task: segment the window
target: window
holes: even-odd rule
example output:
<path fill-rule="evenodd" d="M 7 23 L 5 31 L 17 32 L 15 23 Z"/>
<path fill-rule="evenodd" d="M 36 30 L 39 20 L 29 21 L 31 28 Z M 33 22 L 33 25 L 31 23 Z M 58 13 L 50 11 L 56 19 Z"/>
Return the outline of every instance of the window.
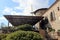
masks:
<path fill-rule="evenodd" d="M 60 10 L 59 7 L 57 7 L 58 11 Z"/>
<path fill-rule="evenodd" d="M 50 13 L 50 20 L 52 21 L 56 20 L 55 13 L 54 11 Z"/>

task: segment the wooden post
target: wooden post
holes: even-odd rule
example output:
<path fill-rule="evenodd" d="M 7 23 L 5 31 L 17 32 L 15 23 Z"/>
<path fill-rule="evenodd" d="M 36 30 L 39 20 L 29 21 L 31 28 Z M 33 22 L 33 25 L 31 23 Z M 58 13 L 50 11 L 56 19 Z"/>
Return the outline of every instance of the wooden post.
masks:
<path fill-rule="evenodd" d="M 8 23 L 8 28 L 9 26 L 9 21 Z"/>

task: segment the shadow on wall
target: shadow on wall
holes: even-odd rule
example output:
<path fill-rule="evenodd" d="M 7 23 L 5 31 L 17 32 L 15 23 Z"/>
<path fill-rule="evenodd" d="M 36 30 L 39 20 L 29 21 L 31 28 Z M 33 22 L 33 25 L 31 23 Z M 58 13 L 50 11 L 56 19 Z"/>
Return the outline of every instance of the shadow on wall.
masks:
<path fill-rule="evenodd" d="M 51 40 L 51 38 L 48 33 L 49 30 L 49 33 L 51 28 L 52 30 L 52 27 L 50 23 L 49 22 L 48 18 L 46 17 L 44 17 L 40 22 L 40 29 L 44 31 L 42 33 L 40 30 L 40 34 L 44 35 L 42 36 L 44 37 L 48 40 Z M 48 27 L 48 31 L 47 29 Z"/>
<path fill-rule="evenodd" d="M 44 30 L 47 30 L 47 28 L 50 29 L 52 28 L 51 24 L 49 22 L 48 18 L 46 17 L 42 19 L 40 23 L 40 28 Z"/>

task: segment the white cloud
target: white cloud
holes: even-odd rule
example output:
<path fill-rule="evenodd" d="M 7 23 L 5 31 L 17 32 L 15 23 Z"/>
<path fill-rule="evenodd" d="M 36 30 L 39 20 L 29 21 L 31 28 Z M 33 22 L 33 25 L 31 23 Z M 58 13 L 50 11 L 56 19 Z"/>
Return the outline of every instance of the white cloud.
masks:
<path fill-rule="evenodd" d="M 11 0 L 14 2 L 19 3 L 19 6 L 17 6 L 13 8 L 5 7 L 5 10 L 4 8 L 3 13 L 8 14 L 6 13 L 13 15 L 33 15 L 29 12 L 35 11 L 37 9 L 44 7 L 48 7 L 49 5 L 48 6 L 49 0 Z M 13 11 L 13 9 L 16 10 L 21 10 L 22 8 L 23 12 L 19 12 Z M 32 8 L 31 6 L 32 4 Z"/>
<path fill-rule="evenodd" d="M 23 13 L 28 15 L 32 15 L 29 13 L 33 10 L 34 12 L 35 10 L 41 8 L 50 6 L 49 5 L 48 6 L 49 0 L 11 0 L 14 2 L 19 3 L 19 6 L 17 6 L 14 8 L 15 10 L 19 9 L 23 9 Z M 31 7 L 32 4 L 32 9 Z"/>
<path fill-rule="evenodd" d="M 20 15 L 20 14 L 15 12 L 14 10 L 13 12 L 12 10 L 11 15 Z"/>
<path fill-rule="evenodd" d="M 12 11 L 14 9 L 6 7 L 4 11 L 8 13 Z"/>
<path fill-rule="evenodd" d="M 13 11 L 13 9 L 8 7 L 5 7 L 3 11 L 3 14 L 10 14 L 11 11 Z"/>
<path fill-rule="evenodd" d="M 3 14 L 5 14 L 5 15 L 31 15 L 31 14 L 29 14 L 29 12 L 27 13 L 26 11 L 25 12 L 24 11 L 22 13 L 21 12 L 17 12 L 13 10 L 13 8 L 5 7 L 5 9 L 2 11 Z M 26 10 L 27 10 L 27 9 Z M 29 10 L 28 11 L 29 11 Z"/>
<path fill-rule="evenodd" d="M 6 14 L 11 15 L 19 15 L 21 13 L 16 13 L 16 11 L 13 11 L 13 8 L 5 7 L 4 11 L 3 9 L 3 14 L 4 14 L 8 15 Z"/>
<path fill-rule="evenodd" d="M 28 10 L 31 10 L 31 4 L 32 4 L 33 10 L 36 10 L 38 8 L 38 9 L 42 7 L 48 7 L 49 6 L 48 4 L 49 4 L 49 0 L 12 0 L 13 2 L 16 2 L 19 3 L 19 6 L 15 7 L 15 8 L 17 8 L 17 9 L 26 9 L 27 8 Z M 29 8 L 29 9 L 28 8 Z"/>
<path fill-rule="evenodd" d="M 0 21 L 5 20 L 6 20 L 5 17 L 0 17 Z"/>

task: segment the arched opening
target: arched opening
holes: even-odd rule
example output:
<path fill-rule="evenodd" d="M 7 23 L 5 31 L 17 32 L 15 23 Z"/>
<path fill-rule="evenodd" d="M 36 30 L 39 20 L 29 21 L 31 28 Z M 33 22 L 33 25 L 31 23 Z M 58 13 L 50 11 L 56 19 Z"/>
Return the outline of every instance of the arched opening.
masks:
<path fill-rule="evenodd" d="M 44 17 L 40 22 L 40 28 L 39 32 L 42 36 L 47 38 L 47 39 L 51 37 L 48 35 L 49 28 L 50 30 L 52 28 L 50 23 L 49 22 L 48 18 L 46 17 Z M 48 30 L 47 31 L 47 29 L 48 29 Z"/>
<path fill-rule="evenodd" d="M 40 22 L 40 28 L 44 30 L 47 30 L 48 27 L 48 29 L 52 28 L 50 23 L 49 22 L 48 18 L 46 17 L 44 17 Z"/>

